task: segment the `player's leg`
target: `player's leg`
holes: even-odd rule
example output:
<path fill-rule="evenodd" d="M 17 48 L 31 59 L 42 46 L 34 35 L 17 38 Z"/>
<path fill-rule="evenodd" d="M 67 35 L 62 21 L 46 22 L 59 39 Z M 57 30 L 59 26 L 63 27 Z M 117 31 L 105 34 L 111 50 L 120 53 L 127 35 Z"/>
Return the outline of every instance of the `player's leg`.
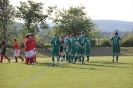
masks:
<path fill-rule="evenodd" d="M 57 64 L 56 64 L 58 67 L 59 63 L 59 49 L 57 49 L 55 53 L 57 58 Z"/>
<path fill-rule="evenodd" d="M 120 47 L 117 47 L 116 54 L 116 63 L 118 63 L 118 60 L 120 51 Z"/>
<path fill-rule="evenodd" d="M 8 61 L 10 64 L 10 60 L 9 57 L 5 54 L 6 50 L 4 49 L 2 52 L 3 57 L 5 57 Z"/>
<path fill-rule="evenodd" d="M 52 66 L 56 65 L 55 64 L 54 55 L 55 55 L 55 51 L 56 50 L 52 49 Z"/>
<path fill-rule="evenodd" d="M 115 50 L 116 52 L 115 47 L 113 47 L 112 52 L 112 62 L 114 63 L 115 52 Z"/>
<path fill-rule="evenodd" d="M 84 59 L 85 52 L 85 48 L 83 49 L 82 50 L 81 54 L 82 60 L 82 64 L 85 64 Z"/>
<path fill-rule="evenodd" d="M 90 53 L 90 49 L 86 49 L 87 61 L 89 61 Z"/>

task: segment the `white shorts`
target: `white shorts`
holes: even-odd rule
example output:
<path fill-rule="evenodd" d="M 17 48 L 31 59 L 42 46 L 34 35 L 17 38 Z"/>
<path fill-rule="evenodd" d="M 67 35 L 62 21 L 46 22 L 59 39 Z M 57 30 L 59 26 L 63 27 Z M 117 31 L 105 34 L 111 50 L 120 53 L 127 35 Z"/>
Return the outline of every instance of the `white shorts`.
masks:
<path fill-rule="evenodd" d="M 36 49 L 34 48 L 33 47 L 34 55 L 36 55 Z"/>
<path fill-rule="evenodd" d="M 31 52 L 29 51 L 27 51 L 26 53 L 25 51 L 26 57 L 31 58 L 32 56 Z"/>
<path fill-rule="evenodd" d="M 14 51 L 14 56 L 20 56 L 20 50 L 15 51 L 17 50 Z"/>
<path fill-rule="evenodd" d="M 32 56 L 36 55 L 35 54 L 34 50 L 30 50 Z"/>

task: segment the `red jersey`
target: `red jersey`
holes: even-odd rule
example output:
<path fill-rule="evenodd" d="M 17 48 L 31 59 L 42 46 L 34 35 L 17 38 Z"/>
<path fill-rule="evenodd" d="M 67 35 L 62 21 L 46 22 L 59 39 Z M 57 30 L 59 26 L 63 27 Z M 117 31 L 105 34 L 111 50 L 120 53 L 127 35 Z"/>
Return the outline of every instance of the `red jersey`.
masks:
<path fill-rule="evenodd" d="M 34 46 L 34 40 L 32 39 L 29 40 L 30 42 L 29 41 L 30 45 L 30 50 L 33 50 Z"/>
<path fill-rule="evenodd" d="M 30 39 L 24 39 L 24 51 L 27 51 L 25 52 L 30 51 Z"/>
<path fill-rule="evenodd" d="M 16 42 L 14 45 L 15 50 L 20 50 L 20 47 L 18 43 Z"/>

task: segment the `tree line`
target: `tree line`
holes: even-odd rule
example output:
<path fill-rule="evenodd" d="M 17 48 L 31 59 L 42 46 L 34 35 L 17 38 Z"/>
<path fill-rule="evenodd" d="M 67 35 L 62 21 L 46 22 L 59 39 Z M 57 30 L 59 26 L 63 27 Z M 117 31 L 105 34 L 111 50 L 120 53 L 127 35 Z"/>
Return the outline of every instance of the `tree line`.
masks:
<path fill-rule="evenodd" d="M 23 41 L 23 39 L 27 33 L 34 33 L 36 36 L 37 42 L 38 42 L 43 45 L 44 45 L 44 41 L 45 43 L 45 45 L 49 45 L 49 41 L 53 36 L 54 33 L 58 33 L 59 36 L 64 34 L 67 35 L 71 34 L 78 35 L 81 31 L 85 31 L 86 34 L 92 39 L 97 38 L 98 34 L 99 36 L 100 31 L 96 30 L 97 26 L 96 24 L 92 22 L 91 18 L 89 17 L 85 11 L 85 6 L 82 5 L 78 6 L 71 6 L 67 9 L 63 8 L 62 10 L 58 9 L 57 6 L 49 6 L 46 8 L 44 8 L 44 3 L 42 2 L 36 2 L 32 0 L 27 0 L 27 2 L 20 1 L 20 6 L 15 7 L 12 5 L 11 5 L 9 0 L 0 0 L 0 36 L 4 38 L 4 39 L 7 43 L 7 45 L 12 46 L 12 44 L 13 38 L 17 38 L 21 45 Z M 20 29 L 17 27 L 13 25 L 15 19 L 20 20 L 24 22 L 24 25 Z M 48 20 L 53 22 L 55 24 L 54 27 L 51 28 L 48 24 L 47 22 Z M 45 30 L 47 29 L 50 31 L 44 32 L 44 34 L 41 33 L 41 36 L 39 33 L 40 31 L 39 29 Z M 47 41 L 46 43 L 45 41 L 46 39 Z"/>

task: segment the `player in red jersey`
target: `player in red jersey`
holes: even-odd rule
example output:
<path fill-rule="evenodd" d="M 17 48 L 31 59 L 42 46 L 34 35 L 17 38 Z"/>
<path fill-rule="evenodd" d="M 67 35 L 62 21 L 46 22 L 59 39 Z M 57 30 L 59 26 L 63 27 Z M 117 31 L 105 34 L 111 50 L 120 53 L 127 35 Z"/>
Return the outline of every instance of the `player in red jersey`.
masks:
<path fill-rule="evenodd" d="M 30 48 L 31 44 L 30 46 L 31 43 L 30 38 L 31 40 L 30 36 L 31 37 L 30 35 L 26 35 L 26 38 L 24 40 L 24 49 L 26 56 L 26 64 L 28 65 L 32 62 L 30 62 L 32 58 L 32 55 L 30 51 L 31 47 Z"/>
<path fill-rule="evenodd" d="M 36 49 L 35 51 L 36 43 L 35 38 L 33 33 L 29 34 L 31 35 L 32 47 L 31 54 L 32 52 L 33 58 L 33 64 L 37 62 L 36 59 Z"/>
<path fill-rule="evenodd" d="M 41 46 L 39 47 L 43 47 L 35 41 L 35 35 L 32 33 L 30 33 L 33 46 L 32 45 L 33 50 L 31 50 L 31 52 L 33 56 L 33 64 L 36 63 L 37 63 L 36 56 L 36 45 Z"/>
<path fill-rule="evenodd" d="M 20 58 L 22 61 L 23 63 L 24 60 L 20 54 L 20 47 L 16 39 L 14 39 L 14 50 L 15 48 L 14 54 L 16 62 L 17 64 L 18 60 L 16 59 Z"/>

